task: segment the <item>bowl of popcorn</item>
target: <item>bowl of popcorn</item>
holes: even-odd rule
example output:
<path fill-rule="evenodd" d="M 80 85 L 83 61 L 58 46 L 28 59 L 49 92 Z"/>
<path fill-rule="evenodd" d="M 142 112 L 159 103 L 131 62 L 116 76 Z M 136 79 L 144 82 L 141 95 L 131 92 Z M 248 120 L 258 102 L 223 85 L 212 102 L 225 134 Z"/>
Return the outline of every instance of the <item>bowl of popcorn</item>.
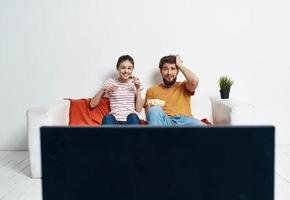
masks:
<path fill-rule="evenodd" d="M 158 99 L 148 99 L 147 102 L 149 106 L 158 106 L 163 107 L 164 106 L 166 102 L 164 100 Z"/>

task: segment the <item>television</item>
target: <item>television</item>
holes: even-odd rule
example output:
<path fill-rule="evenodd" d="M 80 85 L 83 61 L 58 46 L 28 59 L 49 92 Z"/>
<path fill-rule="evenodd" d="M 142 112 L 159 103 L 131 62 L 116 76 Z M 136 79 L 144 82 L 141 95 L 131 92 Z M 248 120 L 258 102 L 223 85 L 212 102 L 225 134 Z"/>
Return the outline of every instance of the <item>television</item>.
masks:
<path fill-rule="evenodd" d="M 275 130 L 273 126 L 240 126 L 176 127 L 130 126 L 69 127 L 41 127 L 42 186 L 43 190 L 43 200 L 76 200 L 86 199 L 109 200 L 251 200 L 274 200 L 274 134 Z"/>

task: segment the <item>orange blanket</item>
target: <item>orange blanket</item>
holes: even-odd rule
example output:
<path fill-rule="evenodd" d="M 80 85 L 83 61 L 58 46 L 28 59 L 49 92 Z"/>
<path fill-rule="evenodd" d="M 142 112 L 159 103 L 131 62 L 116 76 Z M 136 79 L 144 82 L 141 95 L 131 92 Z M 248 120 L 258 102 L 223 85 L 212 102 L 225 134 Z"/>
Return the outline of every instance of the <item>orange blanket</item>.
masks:
<path fill-rule="evenodd" d="M 99 104 L 94 109 L 90 108 L 89 104 L 91 99 L 69 99 L 70 101 L 69 123 L 69 125 L 73 126 L 74 125 L 98 125 L 102 124 L 102 118 L 107 114 L 110 112 L 109 99 L 107 98 L 102 98 Z M 200 120 L 207 124 L 211 124 L 210 123 L 207 119 L 204 119 Z M 145 120 L 141 120 L 141 124 L 147 124 Z"/>
<path fill-rule="evenodd" d="M 69 99 L 70 101 L 69 123 L 69 125 L 98 125 L 102 124 L 102 117 L 109 113 L 110 109 L 109 104 L 109 99 L 107 98 L 102 98 L 99 104 L 99 105 L 92 109 L 90 108 L 89 104 L 91 99 Z"/>

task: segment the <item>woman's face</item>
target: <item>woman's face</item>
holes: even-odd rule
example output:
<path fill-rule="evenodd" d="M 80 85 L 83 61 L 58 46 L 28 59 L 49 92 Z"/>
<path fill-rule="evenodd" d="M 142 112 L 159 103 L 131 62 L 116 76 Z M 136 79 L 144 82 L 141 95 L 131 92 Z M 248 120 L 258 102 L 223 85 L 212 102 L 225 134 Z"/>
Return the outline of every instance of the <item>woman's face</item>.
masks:
<path fill-rule="evenodd" d="M 128 61 L 130 60 L 126 60 L 121 63 L 120 64 L 118 68 L 119 78 L 120 78 L 125 81 L 130 79 L 132 75 L 133 69 L 134 71 L 134 66 Z"/>

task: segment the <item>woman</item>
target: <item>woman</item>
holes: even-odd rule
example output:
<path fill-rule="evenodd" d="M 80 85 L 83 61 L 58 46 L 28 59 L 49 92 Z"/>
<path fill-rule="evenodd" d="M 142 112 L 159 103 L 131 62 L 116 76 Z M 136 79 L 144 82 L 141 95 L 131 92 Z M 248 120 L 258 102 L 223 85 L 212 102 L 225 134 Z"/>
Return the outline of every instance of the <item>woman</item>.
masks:
<path fill-rule="evenodd" d="M 116 66 L 118 71 L 118 78 L 111 78 L 105 81 L 104 85 L 90 101 L 90 107 L 92 108 L 96 107 L 99 103 L 101 98 L 105 95 L 109 97 L 110 102 L 110 106 L 111 112 L 102 119 L 102 124 L 140 124 L 140 120 L 137 113 L 141 112 L 142 108 L 142 104 L 141 91 L 142 89 L 140 81 L 137 77 L 131 75 L 134 69 L 134 61 L 132 57 L 128 55 L 124 55 L 119 58 Z"/>

